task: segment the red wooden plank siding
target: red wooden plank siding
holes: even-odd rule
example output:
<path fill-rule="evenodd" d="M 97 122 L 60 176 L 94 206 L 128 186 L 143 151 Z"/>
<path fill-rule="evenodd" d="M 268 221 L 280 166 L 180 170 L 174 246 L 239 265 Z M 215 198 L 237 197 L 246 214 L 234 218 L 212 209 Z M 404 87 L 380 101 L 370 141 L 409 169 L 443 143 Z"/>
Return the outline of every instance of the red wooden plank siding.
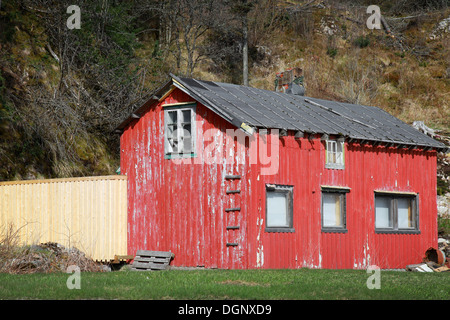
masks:
<path fill-rule="evenodd" d="M 172 266 L 202 266 L 213 268 L 365 268 L 373 263 L 383 268 L 402 268 L 407 264 L 420 261 L 426 248 L 437 245 L 436 198 L 436 152 L 367 146 L 361 146 L 357 143 L 345 143 L 345 170 L 325 169 L 325 146 L 318 135 L 311 140 L 307 138 L 296 140 L 292 131 L 284 137 L 269 135 L 266 142 L 279 145 L 279 170 L 273 175 L 262 175 L 262 162 L 250 163 L 249 142 L 241 149 L 237 141 L 232 145 L 234 157 L 229 159 L 226 141 L 226 129 L 236 130 L 233 126 L 197 102 L 197 158 L 188 159 L 189 164 L 180 164 L 164 157 L 164 121 L 162 104 L 194 101 L 187 95 L 176 88 L 161 102 L 149 108 L 141 118 L 130 125 L 121 136 L 121 171 L 128 176 L 128 254 L 134 254 L 138 249 L 172 251 L 175 255 Z M 374 190 L 413 192 L 419 193 L 420 234 L 375 234 Z M 295 232 L 265 232 L 265 187 L 267 183 L 293 186 L 294 226 Z M 347 233 L 325 233 L 321 231 L 321 189 L 322 185 L 348 187 L 346 213 Z M 226 180 L 225 175 L 240 175 L 242 179 Z M 213 135 L 205 140 L 203 133 L 214 130 Z M 239 190 L 239 194 L 226 194 L 226 190 Z M 226 208 L 240 208 L 242 210 L 226 212 Z M 227 229 L 227 226 L 239 226 L 239 229 Z M 226 246 L 236 242 L 238 246 Z"/>

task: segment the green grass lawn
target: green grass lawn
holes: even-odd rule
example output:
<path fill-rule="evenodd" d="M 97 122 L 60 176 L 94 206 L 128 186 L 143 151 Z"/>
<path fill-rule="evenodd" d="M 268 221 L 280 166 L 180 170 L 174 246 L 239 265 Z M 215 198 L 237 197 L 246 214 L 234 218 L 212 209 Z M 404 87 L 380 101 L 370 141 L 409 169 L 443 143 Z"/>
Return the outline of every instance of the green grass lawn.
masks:
<path fill-rule="evenodd" d="M 415 299 L 450 300 L 450 273 L 426 273 L 381 271 L 380 289 L 368 289 L 366 283 L 370 275 L 364 270 L 322 270 L 300 269 L 295 270 L 175 270 L 144 272 L 134 272 L 130 271 L 102 273 L 80 273 L 80 289 L 68 289 L 66 283 L 70 275 L 65 273 L 51 274 L 30 274 L 22 275 L 0 274 L 0 299 L 62 299 L 66 300 L 79 299 L 112 299 L 129 300 L 152 299 L 186 299 L 190 300 L 211 299 L 250 299 L 254 300 L 305 299 L 324 299 L 328 300 L 357 299 L 399 299 L 404 300 Z"/>

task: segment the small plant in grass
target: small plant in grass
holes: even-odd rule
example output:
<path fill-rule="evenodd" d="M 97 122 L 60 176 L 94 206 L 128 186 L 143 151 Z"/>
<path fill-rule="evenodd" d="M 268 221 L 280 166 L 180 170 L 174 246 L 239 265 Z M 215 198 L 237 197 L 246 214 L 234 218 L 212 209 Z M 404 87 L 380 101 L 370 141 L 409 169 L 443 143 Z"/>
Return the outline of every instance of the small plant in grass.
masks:
<path fill-rule="evenodd" d="M 332 47 L 328 47 L 327 50 L 327 55 L 331 57 L 332 58 L 333 58 L 337 55 L 338 51 L 337 48 Z"/>
<path fill-rule="evenodd" d="M 360 36 L 354 40 L 354 44 L 358 47 L 363 48 L 367 47 L 370 43 L 370 41 L 369 37 L 364 36 Z"/>

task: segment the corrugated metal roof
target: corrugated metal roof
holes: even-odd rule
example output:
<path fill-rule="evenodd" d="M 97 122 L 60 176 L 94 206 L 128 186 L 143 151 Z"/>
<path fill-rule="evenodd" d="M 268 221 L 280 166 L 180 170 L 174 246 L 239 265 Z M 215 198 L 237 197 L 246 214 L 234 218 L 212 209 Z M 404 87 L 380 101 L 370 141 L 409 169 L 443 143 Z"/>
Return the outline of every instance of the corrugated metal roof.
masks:
<path fill-rule="evenodd" d="M 377 107 L 337 102 L 302 96 L 260 89 L 239 85 L 178 77 L 171 75 L 173 85 L 177 87 L 238 127 L 243 123 L 258 128 L 274 128 L 332 135 L 341 135 L 349 138 L 409 145 L 414 145 L 446 149 L 445 145 L 435 140 Z"/>
<path fill-rule="evenodd" d="M 242 122 L 258 128 L 274 128 L 332 135 L 340 135 L 351 138 L 375 141 L 390 142 L 398 144 L 417 145 L 441 148 L 446 148 L 446 146 L 419 131 L 377 107 L 344 103 L 259 89 L 238 85 L 185 78 L 174 78 L 188 94 L 195 93 L 206 106 L 213 104 L 215 109 L 221 109 L 232 115 L 236 123 Z"/>

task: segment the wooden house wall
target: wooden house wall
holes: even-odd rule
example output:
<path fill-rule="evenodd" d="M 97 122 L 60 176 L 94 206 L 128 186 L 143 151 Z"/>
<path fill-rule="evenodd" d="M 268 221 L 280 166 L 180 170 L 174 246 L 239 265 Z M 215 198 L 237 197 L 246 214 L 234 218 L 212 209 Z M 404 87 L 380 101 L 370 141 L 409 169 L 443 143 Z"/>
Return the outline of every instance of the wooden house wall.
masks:
<path fill-rule="evenodd" d="M 247 255 L 242 244 L 246 242 L 245 235 L 246 218 L 241 214 L 247 211 L 243 207 L 241 211 L 228 212 L 224 209 L 239 207 L 247 201 L 241 201 L 241 196 L 247 195 L 240 180 L 226 180 L 225 175 L 241 172 L 237 161 L 227 165 L 225 158 L 227 151 L 219 141 L 224 140 L 226 129 L 235 129 L 231 125 L 200 104 L 196 106 L 197 120 L 205 133 L 209 129 L 215 129 L 213 142 L 204 142 L 201 134 L 197 134 L 197 145 L 198 149 L 209 148 L 208 156 L 214 159 L 207 164 L 202 161 L 203 153 L 199 151 L 197 157 L 185 159 L 182 165 L 177 160 L 164 158 L 164 124 L 162 104 L 167 104 L 193 101 L 190 97 L 175 89 L 163 102 L 152 108 L 140 119 L 126 129 L 121 138 L 121 171 L 128 176 L 128 238 L 129 254 L 133 254 L 140 249 L 172 251 L 175 255 L 172 265 L 189 266 L 199 266 L 223 268 L 241 268 L 247 266 Z M 225 193 L 232 188 L 239 188 L 243 189 L 239 195 Z M 227 246 L 227 243 L 241 243 L 239 247 Z M 238 230 L 225 228 L 240 225 Z M 239 162 L 246 159 L 241 155 Z"/>
<path fill-rule="evenodd" d="M 273 175 L 262 175 L 263 164 L 250 162 L 248 143 L 244 149 L 236 140 L 231 147 L 235 150 L 226 150 L 227 130 L 236 128 L 197 102 L 197 157 L 186 160 L 184 164 L 164 157 L 164 121 L 162 105 L 194 100 L 176 88 L 169 95 L 127 128 L 121 136 L 121 171 L 128 176 L 128 254 L 133 254 L 139 249 L 172 251 L 175 255 L 174 266 L 204 266 L 210 268 L 365 268 L 372 264 L 384 268 L 402 268 L 407 264 L 420 261 L 426 248 L 437 245 L 436 199 L 436 153 L 402 149 L 345 144 L 345 170 L 325 169 L 325 154 L 324 145 L 319 138 L 295 140 L 292 131 L 285 137 L 266 140 L 279 145 L 279 170 Z M 374 228 L 374 190 L 413 192 L 419 193 L 420 215 L 420 234 L 376 234 Z M 294 213 L 293 220 L 295 233 L 269 233 L 264 231 L 265 219 L 265 183 L 294 185 Z M 321 185 L 348 187 L 352 190 L 347 195 L 347 233 L 321 233 Z M 208 129 L 214 129 L 212 137 L 205 137 L 200 132 L 212 132 Z M 240 175 L 241 179 L 226 179 L 226 175 Z M 227 190 L 242 190 L 237 194 L 226 194 Z M 232 208 L 240 208 L 240 211 L 225 211 Z M 205 162 L 204 156 L 211 157 Z"/>
<path fill-rule="evenodd" d="M 374 264 L 382 268 L 403 268 L 408 264 L 417 263 L 421 261 L 425 251 L 431 246 L 437 246 L 436 171 L 436 155 L 434 151 L 427 152 L 403 149 L 366 146 L 346 143 L 345 170 L 325 169 L 325 145 L 318 138 L 311 141 L 307 139 L 295 140 L 293 133 L 280 139 L 280 162 L 278 174 L 271 176 L 258 176 L 257 170 L 253 173 L 252 180 L 256 186 L 252 194 L 250 219 L 248 223 L 248 238 L 256 241 L 249 241 L 250 266 L 266 268 L 297 268 L 301 267 L 322 268 L 337 268 L 362 269 Z M 375 233 L 375 215 L 374 202 L 375 190 L 419 193 L 419 221 L 420 234 L 389 234 Z M 272 233 L 264 232 L 265 203 L 265 183 L 294 186 L 294 233 Z M 351 191 L 346 194 L 346 215 L 347 233 L 321 232 L 321 186 L 349 187 Z"/>

